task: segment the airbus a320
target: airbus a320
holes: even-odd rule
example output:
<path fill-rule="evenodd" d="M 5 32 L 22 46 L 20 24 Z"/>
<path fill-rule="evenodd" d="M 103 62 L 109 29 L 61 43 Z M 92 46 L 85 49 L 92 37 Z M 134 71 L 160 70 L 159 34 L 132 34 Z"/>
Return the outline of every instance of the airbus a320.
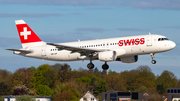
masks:
<path fill-rule="evenodd" d="M 145 35 L 133 36 L 123 37 L 104 39 L 94 40 L 82 41 L 78 40 L 77 42 L 59 43 L 47 43 L 41 40 L 27 24 L 22 20 L 17 20 L 15 21 L 19 36 L 21 41 L 22 47 L 21 49 L 6 49 L 14 52 L 14 54 L 15 54 L 27 57 L 29 57 L 47 60 L 60 61 L 71 61 L 86 60 L 90 60 L 90 63 L 86 64 L 89 69 L 94 69 L 94 65 L 91 61 L 96 60 L 104 61 L 104 64 L 102 65 L 102 69 L 107 70 L 109 67 L 107 63 L 107 62 L 116 61 L 120 61 L 124 63 L 133 63 L 138 61 L 138 55 L 150 54 L 152 58 L 152 64 L 156 64 L 156 60 L 154 60 L 154 54 L 157 53 L 168 51 L 174 48 L 175 48 L 176 44 L 175 43 L 164 36 L 160 35 L 151 35 L 153 34 Z"/>

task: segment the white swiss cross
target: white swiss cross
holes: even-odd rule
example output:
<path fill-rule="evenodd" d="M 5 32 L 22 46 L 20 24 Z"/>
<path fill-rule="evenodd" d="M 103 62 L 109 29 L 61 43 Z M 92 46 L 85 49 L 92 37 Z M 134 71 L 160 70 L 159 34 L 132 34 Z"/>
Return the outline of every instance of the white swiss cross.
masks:
<path fill-rule="evenodd" d="M 24 27 L 24 31 L 19 33 L 21 34 L 19 35 L 24 36 L 24 40 L 27 40 L 29 38 L 26 36 L 31 35 L 31 31 L 27 31 L 27 27 Z"/>

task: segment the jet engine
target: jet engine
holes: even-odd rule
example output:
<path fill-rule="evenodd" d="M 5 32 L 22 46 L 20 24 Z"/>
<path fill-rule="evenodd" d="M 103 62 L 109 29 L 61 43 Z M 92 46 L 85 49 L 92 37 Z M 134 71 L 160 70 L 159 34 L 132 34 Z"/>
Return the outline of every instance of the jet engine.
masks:
<path fill-rule="evenodd" d="M 114 51 L 107 51 L 103 52 L 99 52 L 98 54 L 98 57 L 100 61 L 106 61 L 107 62 L 116 60 L 117 56 L 116 57 L 116 52 Z"/>
<path fill-rule="evenodd" d="M 138 61 L 138 56 L 136 54 L 135 56 L 131 56 L 121 57 L 120 59 L 118 58 L 115 60 L 120 61 L 124 63 L 133 63 Z"/>

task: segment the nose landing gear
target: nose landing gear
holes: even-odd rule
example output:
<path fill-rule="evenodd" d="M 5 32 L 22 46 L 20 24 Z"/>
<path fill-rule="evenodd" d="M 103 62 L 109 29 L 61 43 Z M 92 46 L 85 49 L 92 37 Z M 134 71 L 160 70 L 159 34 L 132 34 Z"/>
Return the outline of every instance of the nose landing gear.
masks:
<path fill-rule="evenodd" d="M 151 62 L 152 64 L 156 64 L 156 60 L 154 60 L 154 53 L 150 53 L 151 58 L 152 56 L 152 61 Z"/>

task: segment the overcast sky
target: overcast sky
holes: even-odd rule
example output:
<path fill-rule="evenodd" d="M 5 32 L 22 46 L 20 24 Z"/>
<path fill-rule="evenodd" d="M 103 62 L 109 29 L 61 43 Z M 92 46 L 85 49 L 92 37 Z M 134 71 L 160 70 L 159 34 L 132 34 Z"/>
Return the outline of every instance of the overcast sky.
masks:
<path fill-rule="evenodd" d="M 13 48 L 17 49 L 21 48 L 21 46 L 19 38 L 15 24 L 15 20 L 23 19 L 34 31 L 43 41 L 48 42 L 52 42 L 56 43 L 65 42 L 77 41 L 78 39 L 82 40 L 86 40 L 118 37 L 136 35 L 144 35 L 150 33 L 163 35 L 167 37 L 176 43 L 176 48 L 170 51 L 162 53 L 155 54 L 155 60 L 157 60 L 157 64 L 153 65 L 151 63 L 151 59 L 150 55 L 146 55 L 140 56 L 138 62 L 130 64 L 127 64 L 119 62 L 109 62 L 110 69 L 117 72 L 128 70 L 136 69 L 138 66 L 145 65 L 149 66 L 156 75 L 160 75 L 165 69 L 172 72 L 180 79 L 180 39 L 180 0 L 0 0 L 0 69 L 5 69 L 13 72 L 19 68 L 35 66 L 36 67 L 43 64 L 48 64 L 52 65 L 56 63 L 68 63 L 72 69 L 77 69 L 81 67 L 86 69 L 89 61 L 61 62 L 55 62 L 51 61 L 34 59 L 15 55 L 10 51 L 4 50 L 7 48 Z M 101 66 L 105 62 L 97 61 L 92 61 L 99 70 L 102 70 Z"/>

